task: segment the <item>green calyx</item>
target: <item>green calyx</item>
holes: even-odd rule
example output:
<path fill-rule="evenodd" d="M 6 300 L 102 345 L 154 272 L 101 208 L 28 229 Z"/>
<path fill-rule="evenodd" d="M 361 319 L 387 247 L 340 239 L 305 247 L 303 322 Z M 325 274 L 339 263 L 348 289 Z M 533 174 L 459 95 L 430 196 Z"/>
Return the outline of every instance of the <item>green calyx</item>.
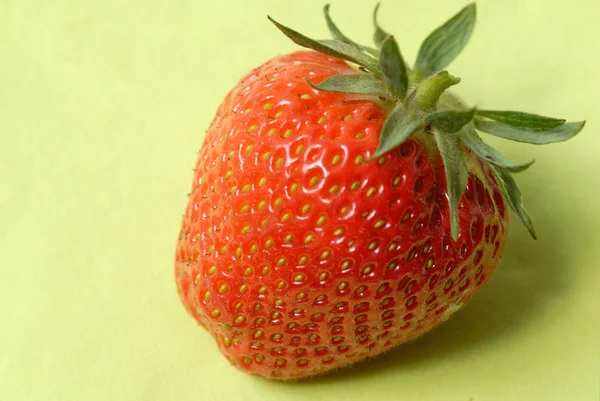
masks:
<path fill-rule="evenodd" d="M 374 38 L 375 47 L 360 45 L 344 35 L 331 18 L 328 4 L 324 9 L 325 19 L 333 40 L 313 40 L 269 18 L 277 28 L 298 45 L 345 60 L 360 67 L 356 74 L 345 74 L 333 76 L 317 84 L 306 80 L 314 88 L 319 90 L 373 96 L 381 100 L 391 111 L 382 128 L 378 147 L 369 160 L 375 159 L 397 147 L 418 131 L 431 136 L 442 157 L 447 181 L 452 235 L 456 241 L 459 233 L 458 203 L 466 188 L 469 171 L 464 158 L 464 149 L 468 148 L 489 166 L 504 195 L 506 201 L 519 217 L 534 239 L 536 235 L 530 218 L 523 206 L 520 191 L 512 175 L 530 167 L 534 162 L 515 163 L 482 140 L 478 131 L 506 139 L 533 144 L 547 144 L 567 140 L 579 133 L 586 122 L 573 122 L 521 112 L 467 109 L 457 101 L 449 102 L 443 99 L 453 97 L 445 92 L 448 88 L 459 83 L 460 79 L 453 76 L 444 70 L 462 50 L 470 39 L 476 21 L 476 7 L 473 2 L 431 33 L 421 45 L 413 69 L 408 66 L 401 53 L 395 38 L 380 27 L 377 19 L 379 3 L 373 12 Z"/>

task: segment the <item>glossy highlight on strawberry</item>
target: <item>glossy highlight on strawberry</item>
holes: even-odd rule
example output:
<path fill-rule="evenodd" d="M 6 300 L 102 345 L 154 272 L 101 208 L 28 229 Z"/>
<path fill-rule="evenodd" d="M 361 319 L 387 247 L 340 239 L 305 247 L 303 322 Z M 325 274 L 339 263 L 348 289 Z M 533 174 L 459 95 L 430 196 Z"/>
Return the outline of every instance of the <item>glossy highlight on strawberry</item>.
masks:
<path fill-rule="evenodd" d="M 433 137 L 451 126 L 439 115 L 419 125 L 406 140 L 381 153 L 382 135 L 400 104 L 407 109 L 420 92 L 427 77 L 420 77 L 405 89 L 389 88 L 390 98 L 349 91 L 323 89 L 323 85 L 357 73 L 356 68 L 337 57 L 312 51 L 301 51 L 274 58 L 249 73 L 227 94 L 207 132 L 196 163 L 194 178 L 177 245 L 175 271 L 178 293 L 187 310 L 215 339 L 222 353 L 238 368 L 264 377 L 286 379 L 310 376 L 348 365 L 420 336 L 446 320 L 477 293 L 499 263 L 508 232 L 507 189 L 511 177 L 499 174 L 494 164 L 480 157 L 481 148 L 467 146 L 466 142 L 456 142 L 465 167 L 465 183 L 456 200 L 455 219 L 452 209 L 452 186 L 445 151 Z M 452 98 L 439 95 L 434 100 L 434 109 L 453 102 Z M 473 124 L 473 114 L 464 124 Z"/>

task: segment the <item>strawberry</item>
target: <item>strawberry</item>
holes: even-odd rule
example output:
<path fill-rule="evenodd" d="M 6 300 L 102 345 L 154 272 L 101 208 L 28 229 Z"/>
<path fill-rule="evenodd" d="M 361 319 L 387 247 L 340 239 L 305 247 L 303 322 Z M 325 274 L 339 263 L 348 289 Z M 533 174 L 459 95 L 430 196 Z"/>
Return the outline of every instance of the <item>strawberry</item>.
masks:
<path fill-rule="evenodd" d="M 314 41 L 272 20 L 276 26 L 299 45 L 312 49 L 273 58 L 244 77 L 225 98 L 208 129 L 196 165 L 192 188 L 177 244 L 175 273 L 179 295 L 188 312 L 214 337 L 222 353 L 238 368 L 264 377 L 286 379 L 309 376 L 353 363 L 415 338 L 444 322 L 479 291 L 499 263 L 507 237 L 510 207 L 535 237 L 512 174 L 526 169 L 531 163 L 514 163 L 482 141 L 477 131 L 519 141 L 541 144 L 565 140 L 579 133 L 583 124 L 518 112 L 468 109 L 446 90 L 460 81 L 443 70 L 461 50 L 471 35 L 475 19 L 475 5 L 468 6 L 426 38 L 412 70 L 404 62 L 395 39 L 375 24 L 375 48 L 356 44 L 341 33 L 325 9 L 325 18 L 335 40 Z"/>

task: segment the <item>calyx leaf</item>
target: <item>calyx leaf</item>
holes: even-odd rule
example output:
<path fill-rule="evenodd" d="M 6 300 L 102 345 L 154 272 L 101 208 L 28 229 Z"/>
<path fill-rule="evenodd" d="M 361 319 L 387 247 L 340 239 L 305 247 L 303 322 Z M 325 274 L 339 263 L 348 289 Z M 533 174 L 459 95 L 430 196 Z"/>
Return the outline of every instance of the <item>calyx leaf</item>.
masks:
<path fill-rule="evenodd" d="M 370 74 L 364 73 L 359 73 L 357 74 L 345 74 L 335 75 L 330 77 L 318 84 L 315 84 L 306 79 L 310 86 L 319 90 L 334 92 L 351 93 L 380 96 L 391 99 L 392 95 L 387 89 L 385 84 L 379 79 Z"/>
<path fill-rule="evenodd" d="M 456 241 L 459 235 L 459 228 L 458 205 L 460 199 L 466 188 L 469 174 L 467 167 L 464 160 L 464 155 L 461 144 L 456 134 L 443 133 L 434 128 L 434 136 L 443 161 L 447 184 L 451 232 L 453 239 Z"/>
<path fill-rule="evenodd" d="M 486 133 L 499 137 L 525 143 L 536 144 L 540 145 L 564 141 L 571 138 L 580 132 L 586 121 L 565 123 L 556 127 L 542 130 L 518 127 L 496 121 L 485 120 L 478 117 L 474 119 L 475 128 Z"/>
<path fill-rule="evenodd" d="M 341 31 L 333 21 L 330 16 L 329 10 L 330 8 L 330 4 L 326 4 L 324 7 L 324 14 L 328 28 L 333 39 L 342 41 L 349 44 L 355 43 L 341 32 Z"/>
<path fill-rule="evenodd" d="M 342 33 L 332 19 L 329 12 L 330 8 L 330 4 L 326 4 L 324 7 L 324 14 L 328 28 L 333 39 L 346 43 L 355 47 L 361 49 L 374 56 L 377 57 L 379 53 L 378 50 L 365 46 L 359 44 L 355 42 Z"/>
<path fill-rule="evenodd" d="M 491 146 L 485 143 L 471 126 L 465 127 L 458 132 L 459 139 L 478 156 L 483 160 L 493 165 L 504 169 L 509 172 L 514 173 L 522 172 L 531 166 L 536 160 L 532 160 L 524 163 L 515 163 Z"/>
<path fill-rule="evenodd" d="M 382 3 L 377 3 L 374 10 L 373 15 L 373 23 L 375 30 L 373 38 L 374 42 L 375 43 L 377 47 L 381 47 L 386 38 L 390 35 L 386 32 L 379 26 L 378 19 L 378 11 L 381 4 Z"/>
<path fill-rule="evenodd" d="M 400 52 L 398 45 L 393 36 L 388 36 L 381 45 L 380 64 L 382 70 L 385 83 L 388 89 L 400 99 L 404 99 L 408 88 L 408 77 L 404 60 Z"/>
<path fill-rule="evenodd" d="M 475 3 L 471 3 L 452 18 L 432 32 L 426 39 L 421 46 L 416 60 L 415 69 L 419 70 L 422 74 L 427 75 L 444 69 L 462 50 L 468 42 L 474 28 L 476 17 L 476 8 Z"/>
<path fill-rule="evenodd" d="M 499 167 L 492 166 L 491 169 L 497 181 L 506 201 L 507 201 L 511 208 L 519 217 L 533 239 L 537 239 L 534 226 L 529 215 L 524 207 L 520 190 L 511 175 L 505 170 Z"/>
<path fill-rule="evenodd" d="M 408 139 L 412 134 L 424 124 L 421 112 L 407 109 L 403 105 L 399 103 L 390 114 L 384 124 L 381 131 L 379 144 L 374 154 L 370 159 L 370 161 L 379 157 L 398 146 Z"/>
<path fill-rule="evenodd" d="M 559 119 L 521 112 L 515 111 L 504 111 L 482 110 L 477 110 L 477 116 L 486 118 L 500 122 L 509 125 L 517 127 L 542 130 L 557 127 L 566 122 L 564 119 Z"/>
<path fill-rule="evenodd" d="M 353 46 L 347 43 L 337 40 L 314 40 L 307 37 L 294 30 L 279 23 L 269 16 L 269 20 L 292 41 L 301 46 L 342 59 L 346 60 L 359 65 L 376 74 L 381 76 L 381 70 L 376 59 Z"/>
<path fill-rule="evenodd" d="M 425 118 L 425 122 L 439 128 L 442 132 L 449 133 L 454 133 L 458 131 L 471 121 L 475 114 L 476 109 L 474 108 L 469 110 L 444 110 L 431 113 Z"/>

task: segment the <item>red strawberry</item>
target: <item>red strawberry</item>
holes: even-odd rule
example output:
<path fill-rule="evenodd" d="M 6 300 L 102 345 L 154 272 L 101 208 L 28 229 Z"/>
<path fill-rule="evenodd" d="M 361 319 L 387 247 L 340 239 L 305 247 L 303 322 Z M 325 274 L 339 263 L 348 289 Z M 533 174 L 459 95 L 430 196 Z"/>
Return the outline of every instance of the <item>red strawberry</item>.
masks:
<path fill-rule="evenodd" d="M 225 98 L 208 130 L 198 158 L 194 180 L 177 247 L 176 276 L 180 298 L 193 317 L 214 336 L 223 354 L 237 367 L 262 376 L 285 379 L 308 376 L 359 361 L 414 338 L 439 325 L 476 294 L 498 264 L 506 240 L 508 221 L 507 204 L 514 208 L 532 233 L 532 226 L 520 203 L 520 194 L 509 172 L 521 171 L 532 163 L 514 164 L 481 141 L 474 128 L 500 136 L 537 143 L 555 142 L 575 135 L 584 125 L 522 113 L 466 110 L 452 97 L 441 93 L 459 80 L 440 70 L 456 56 L 469 37 L 474 23 L 474 6 L 469 6 L 439 29 L 463 39 L 446 43 L 435 31 L 423 44 L 414 71 L 405 66 L 394 39 L 376 27 L 377 50 L 357 45 L 342 35 L 326 13 L 327 20 L 336 41 L 313 41 L 281 25 L 275 25 L 299 44 L 327 53 L 299 52 L 274 58 L 245 76 Z M 361 73 L 340 58 L 360 64 Z"/>

